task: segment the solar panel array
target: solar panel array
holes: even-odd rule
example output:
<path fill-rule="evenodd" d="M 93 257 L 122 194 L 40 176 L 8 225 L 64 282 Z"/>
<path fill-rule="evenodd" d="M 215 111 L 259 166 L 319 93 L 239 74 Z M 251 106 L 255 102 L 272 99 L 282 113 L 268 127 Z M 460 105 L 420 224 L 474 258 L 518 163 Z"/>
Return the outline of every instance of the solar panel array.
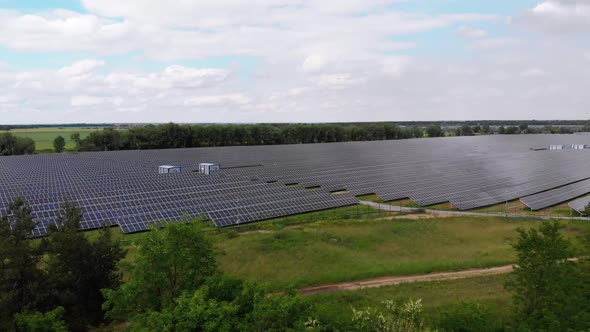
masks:
<path fill-rule="evenodd" d="M 525 205 L 533 210 L 540 210 L 581 196 L 590 193 L 590 180 L 585 180 L 568 185 L 522 198 L 520 199 Z"/>
<path fill-rule="evenodd" d="M 62 202 L 67 199 L 79 205 L 84 211 L 82 229 L 91 229 L 105 225 L 118 225 L 125 233 L 145 230 L 150 223 L 204 215 L 220 227 L 300 213 L 356 204 L 355 195 L 376 194 L 385 200 L 409 198 L 424 206 L 448 201 L 463 210 L 485 206 L 520 198 L 533 209 L 560 203 L 583 194 L 590 180 L 590 169 L 584 167 L 590 160 L 590 150 L 572 151 L 531 151 L 530 147 L 554 144 L 588 144 L 589 136 L 567 135 L 520 135 L 516 136 L 490 136 L 324 144 L 128 151 L 5 157 L 0 158 L 0 208 L 5 209 L 9 201 L 20 194 L 31 205 L 38 224 L 35 235 L 45 235 L 49 223 L 55 222 Z M 210 176 L 194 173 L 200 162 L 222 163 L 222 170 Z M 184 173 L 158 174 L 157 166 L 166 164 L 182 166 Z M 347 190 L 344 194 L 334 195 L 329 192 Z M 319 190 L 305 190 L 319 185 Z M 284 185 L 298 183 L 295 188 Z"/>
<path fill-rule="evenodd" d="M 570 207 L 581 214 L 586 215 L 585 211 L 586 207 L 590 204 L 590 196 L 586 196 L 575 200 L 567 204 L 570 206 Z"/>

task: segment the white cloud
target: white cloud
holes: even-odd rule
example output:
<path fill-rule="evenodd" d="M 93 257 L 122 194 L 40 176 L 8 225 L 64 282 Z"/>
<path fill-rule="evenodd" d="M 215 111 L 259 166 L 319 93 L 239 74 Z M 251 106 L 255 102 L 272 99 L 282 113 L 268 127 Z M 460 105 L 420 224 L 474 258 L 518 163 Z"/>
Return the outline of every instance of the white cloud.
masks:
<path fill-rule="evenodd" d="M 316 73 L 320 72 L 325 65 L 326 64 L 326 60 L 322 56 L 318 55 L 311 55 L 306 58 L 305 59 L 302 65 L 302 68 L 304 72 L 309 73 Z"/>
<path fill-rule="evenodd" d="M 471 45 L 476 48 L 487 49 L 493 49 L 504 48 L 508 46 L 512 46 L 516 45 L 520 42 L 518 39 L 509 37 L 500 37 L 496 38 L 486 38 L 478 39 Z"/>
<path fill-rule="evenodd" d="M 583 17 L 590 18 L 590 4 L 580 1 L 549 0 L 541 3 L 535 6 L 531 11 L 534 14 L 548 16 L 558 17 L 562 18 Z"/>
<path fill-rule="evenodd" d="M 99 60 L 89 59 L 87 60 L 83 60 L 76 62 L 71 65 L 61 68 L 58 73 L 65 76 L 78 76 L 82 75 L 87 74 L 105 65 L 105 62 Z"/>
<path fill-rule="evenodd" d="M 573 32 L 586 33 L 590 27 L 590 3 L 585 0 L 545 0 L 526 12 L 522 15 L 516 18 L 515 22 L 544 31 L 548 31 L 556 33 L 571 33 Z"/>
<path fill-rule="evenodd" d="M 539 68 L 532 68 L 522 71 L 520 75 L 523 77 L 542 77 L 547 75 L 547 73 L 543 70 Z"/>
<path fill-rule="evenodd" d="M 203 96 L 188 98 L 184 101 L 184 106 L 201 107 L 215 107 L 237 105 L 244 105 L 249 103 L 251 101 L 247 97 L 242 94 L 228 94 L 224 95 Z"/>
<path fill-rule="evenodd" d="M 70 105 L 74 107 L 96 106 L 101 104 L 104 102 L 104 98 L 99 97 L 95 96 L 83 95 L 79 95 L 75 96 L 72 96 L 70 100 Z"/>
<path fill-rule="evenodd" d="M 128 122 L 173 121 L 185 122 L 330 121 L 413 120 L 418 119 L 553 118 L 557 108 L 561 117 L 584 118 L 590 105 L 584 87 L 590 85 L 587 55 L 581 56 L 588 48 L 577 39 L 568 44 L 547 38 L 546 29 L 559 31 L 564 26 L 588 32 L 583 1 L 546 1 L 515 17 L 512 24 L 497 16 L 474 13 L 439 14 L 397 11 L 390 0 L 365 1 L 361 0 L 323 1 L 319 0 L 222 0 L 178 1 L 164 7 L 160 0 L 85 0 L 86 14 L 60 10 L 28 14 L 0 10 L 0 47 L 26 52 L 81 52 L 88 58 L 56 70 L 15 70 L 9 65 L 0 66 L 0 110 L 10 107 L 23 111 L 3 113 L 8 122 L 55 122 L 56 117 L 70 122 L 113 121 Z M 171 64 L 220 56 L 239 58 L 244 55 L 260 57 L 260 65 L 243 70 L 253 74 L 243 75 L 241 65 L 228 64 L 226 68 L 195 68 Z M 426 53 L 430 48 L 420 36 L 441 28 L 451 29 L 467 38 L 459 40 L 468 50 L 436 48 L 443 54 Z M 129 52 L 143 59 L 165 61 L 163 70 L 149 70 L 138 65 L 124 69 L 101 60 L 112 53 L 130 57 Z M 500 25 L 501 35 L 489 36 L 487 32 L 477 28 L 481 22 Z M 531 39 L 520 30 L 523 22 L 542 33 Z M 539 84 L 538 77 L 551 74 L 551 79 Z M 463 51 L 470 56 L 454 56 Z"/>
<path fill-rule="evenodd" d="M 487 36 L 487 32 L 484 30 L 474 28 L 467 26 L 462 26 L 458 28 L 458 32 L 463 36 L 467 38 L 482 38 Z"/>
<path fill-rule="evenodd" d="M 400 77 L 404 72 L 411 62 L 411 58 L 404 56 L 388 56 L 383 60 L 383 64 L 382 69 L 384 74 L 396 77 Z"/>

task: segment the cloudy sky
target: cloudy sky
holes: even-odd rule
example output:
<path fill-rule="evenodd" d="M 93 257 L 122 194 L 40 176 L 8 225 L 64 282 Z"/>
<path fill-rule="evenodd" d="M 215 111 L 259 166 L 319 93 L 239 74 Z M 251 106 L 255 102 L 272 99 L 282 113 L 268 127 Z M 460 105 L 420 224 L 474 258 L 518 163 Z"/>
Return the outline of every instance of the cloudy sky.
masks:
<path fill-rule="evenodd" d="M 472 119 L 590 119 L 590 1 L 586 0 L 241 0 L 0 0 L 0 123 L 145 122 L 310 122 Z"/>

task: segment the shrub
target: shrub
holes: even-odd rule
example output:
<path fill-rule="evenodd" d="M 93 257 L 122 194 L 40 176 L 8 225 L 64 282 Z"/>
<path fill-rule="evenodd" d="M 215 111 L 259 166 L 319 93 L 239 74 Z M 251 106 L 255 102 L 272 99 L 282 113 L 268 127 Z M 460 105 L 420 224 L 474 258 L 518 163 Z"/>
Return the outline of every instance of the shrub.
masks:
<path fill-rule="evenodd" d="M 438 318 L 436 325 L 445 332 L 488 332 L 501 331 L 503 330 L 501 322 L 497 321 L 491 312 L 489 308 L 477 302 L 463 302 L 451 305 L 443 309 Z"/>

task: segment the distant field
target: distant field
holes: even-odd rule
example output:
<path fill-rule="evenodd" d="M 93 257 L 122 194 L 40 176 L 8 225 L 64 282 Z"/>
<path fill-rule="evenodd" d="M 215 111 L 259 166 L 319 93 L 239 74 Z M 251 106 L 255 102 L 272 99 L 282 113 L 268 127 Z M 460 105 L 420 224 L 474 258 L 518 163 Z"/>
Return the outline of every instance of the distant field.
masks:
<path fill-rule="evenodd" d="M 50 150 L 53 151 L 53 140 L 60 135 L 66 139 L 66 149 L 74 149 L 74 143 L 70 140 L 70 135 L 74 133 L 80 133 L 80 137 L 84 138 L 88 136 L 90 132 L 97 130 L 98 128 L 85 128 L 69 127 L 67 128 L 44 128 L 22 129 L 15 129 L 8 131 L 9 132 L 17 136 L 24 137 L 28 137 L 34 140 L 36 144 L 36 151 Z M 0 133 L 5 132 L 5 131 L 0 131 Z"/>

